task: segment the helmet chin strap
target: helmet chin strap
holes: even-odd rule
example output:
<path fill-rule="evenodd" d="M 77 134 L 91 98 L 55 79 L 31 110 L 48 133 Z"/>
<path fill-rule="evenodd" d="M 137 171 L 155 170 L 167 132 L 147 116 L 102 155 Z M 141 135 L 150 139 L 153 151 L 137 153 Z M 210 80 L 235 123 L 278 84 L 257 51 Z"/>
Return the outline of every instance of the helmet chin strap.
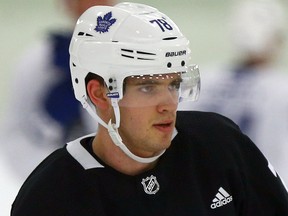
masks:
<path fill-rule="evenodd" d="M 125 154 L 134 160 L 141 163 L 150 163 L 156 161 L 165 151 L 164 149 L 159 155 L 152 157 L 145 158 L 137 156 L 130 151 L 122 141 L 122 139 L 118 131 L 118 129 L 120 125 L 120 112 L 118 102 L 118 98 L 111 98 L 111 100 L 115 116 L 116 120 L 116 124 L 112 124 L 112 123 L 111 119 L 108 124 L 108 129 L 107 127 L 110 136 L 115 145 L 119 147 Z"/>
<path fill-rule="evenodd" d="M 138 156 L 134 154 L 127 148 L 125 144 L 123 144 L 122 140 L 118 132 L 117 128 L 115 128 L 115 125 L 111 123 L 111 121 L 110 119 L 108 126 L 108 131 L 111 138 L 115 145 L 119 147 L 124 153 L 132 159 L 138 162 L 143 163 L 150 163 L 156 161 L 165 151 L 164 149 L 159 155 L 152 157 L 145 158 L 141 157 Z"/>
<path fill-rule="evenodd" d="M 92 108 L 88 101 L 87 100 L 83 98 L 82 103 L 83 106 L 94 119 L 107 129 L 112 140 L 114 144 L 120 148 L 127 156 L 136 161 L 142 163 L 150 163 L 155 161 L 163 154 L 164 154 L 165 150 L 161 151 L 160 154 L 157 155 L 153 157 L 144 158 L 136 155 L 131 152 L 122 141 L 122 139 L 118 131 L 118 129 L 120 125 L 120 112 L 118 104 L 118 99 L 116 98 L 111 98 L 111 100 L 116 120 L 116 124 L 113 124 L 111 119 L 107 125 L 96 113 Z"/>
<path fill-rule="evenodd" d="M 82 98 L 81 103 L 84 109 L 86 109 L 89 114 L 100 124 L 106 128 L 108 129 L 108 125 L 97 115 L 95 110 L 92 109 L 91 104 L 86 100 L 88 99 Z"/>

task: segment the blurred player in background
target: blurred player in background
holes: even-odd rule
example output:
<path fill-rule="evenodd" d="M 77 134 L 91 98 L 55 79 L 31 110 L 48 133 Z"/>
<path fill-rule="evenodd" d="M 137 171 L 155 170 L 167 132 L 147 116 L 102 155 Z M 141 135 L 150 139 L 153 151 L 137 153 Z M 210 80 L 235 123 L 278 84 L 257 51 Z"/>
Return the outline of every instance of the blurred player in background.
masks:
<path fill-rule="evenodd" d="M 244 133 L 248 134 L 256 144 L 272 163 L 287 183 L 288 181 L 288 71 L 282 71 L 277 65 L 282 50 L 286 39 L 285 33 L 287 25 L 286 17 L 283 10 L 283 6 L 277 0 L 247 0 L 238 2 L 233 10 L 229 25 L 232 41 L 234 45 L 237 56 L 236 61 L 231 65 L 216 69 L 202 70 L 202 87 L 201 100 L 194 104 L 186 104 L 180 107 L 180 109 L 192 109 L 209 111 L 213 111 L 227 116 L 236 122 Z"/>
<path fill-rule="evenodd" d="M 74 97 L 69 66 L 69 44 L 71 39 L 73 27 L 79 16 L 88 8 L 94 5 L 112 5 L 116 2 L 113 0 L 60 0 L 56 2 L 60 8 L 64 9 L 67 14 L 71 19 L 71 29 L 62 30 L 60 26 L 56 31 L 51 31 L 46 38 L 29 48 L 21 60 L 16 66 L 16 70 L 13 75 L 13 82 L 9 92 L 8 111 L 5 115 L 4 122 L 1 123 L 1 150 L 11 166 L 15 174 L 23 180 L 42 159 L 65 142 L 87 132 L 95 131 L 96 125 L 88 120 L 83 121 L 87 115 Z"/>

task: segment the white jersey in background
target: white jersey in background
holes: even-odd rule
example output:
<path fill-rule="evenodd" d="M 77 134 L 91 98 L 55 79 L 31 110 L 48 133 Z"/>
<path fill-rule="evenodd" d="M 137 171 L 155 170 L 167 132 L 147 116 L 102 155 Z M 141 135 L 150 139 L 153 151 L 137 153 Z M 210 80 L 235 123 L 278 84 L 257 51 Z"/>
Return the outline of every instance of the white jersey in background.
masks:
<path fill-rule="evenodd" d="M 199 99 L 196 103 L 190 103 L 180 104 L 179 110 L 200 110 L 216 112 L 224 115 L 230 118 L 238 124 L 243 132 L 251 138 L 270 161 L 287 184 L 288 180 L 288 74 L 277 72 L 271 68 L 260 68 L 247 71 L 233 71 L 226 68 L 216 70 L 206 71 L 202 69 L 201 77 L 202 81 L 201 93 Z"/>

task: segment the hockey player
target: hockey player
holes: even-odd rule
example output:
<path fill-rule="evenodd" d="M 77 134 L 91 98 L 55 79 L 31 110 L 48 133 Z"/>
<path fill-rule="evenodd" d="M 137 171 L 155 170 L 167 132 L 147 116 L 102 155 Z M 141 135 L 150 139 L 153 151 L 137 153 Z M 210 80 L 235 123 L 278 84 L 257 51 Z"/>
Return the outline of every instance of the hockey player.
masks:
<path fill-rule="evenodd" d="M 70 62 L 72 81 L 76 97 L 99 124 L 97 134 L 87 135 L 69 143 L 63 148 L 54 152 L 35 169 L 23 185 L 12 207 L 11 216 L 30 215 L 50 216 L 55 215 L 83 216 L 94 215 L 123 215 L 127 216 L 144 215 L 155 216 L 164 215 L 231 216 L 235 215 L 256 216 L 288 215 L 288 193 L 274 169 L 247 136 L 241 133 L 237 125 L 225 117 L 211 113 L 193 112 L 176 112 L 179 101 L 196 100 L 199 94 L 200 82 L 198 67 L 191 64 L 189 42 L 171 19 L 153 7 L 132 3 L 121 3 L 113 7 L 98 6 L 88 9 L 78 20 L 70 46 Z"/>

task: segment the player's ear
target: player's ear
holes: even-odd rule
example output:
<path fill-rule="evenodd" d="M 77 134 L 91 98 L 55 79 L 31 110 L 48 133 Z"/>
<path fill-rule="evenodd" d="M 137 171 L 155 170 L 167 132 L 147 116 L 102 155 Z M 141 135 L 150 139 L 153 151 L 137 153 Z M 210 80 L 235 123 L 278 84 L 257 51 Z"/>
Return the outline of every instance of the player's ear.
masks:
<path fill-rule="evenodd" d="M 100 109 L 108 109 L 109 105 L 109 99 L 106 95 L 107 91 L 105 87 L 99 81 L 95 79 L 93 79 L 89 81 L 87 85 L 87 93 L 91 101 L 94 105 Z"/>

